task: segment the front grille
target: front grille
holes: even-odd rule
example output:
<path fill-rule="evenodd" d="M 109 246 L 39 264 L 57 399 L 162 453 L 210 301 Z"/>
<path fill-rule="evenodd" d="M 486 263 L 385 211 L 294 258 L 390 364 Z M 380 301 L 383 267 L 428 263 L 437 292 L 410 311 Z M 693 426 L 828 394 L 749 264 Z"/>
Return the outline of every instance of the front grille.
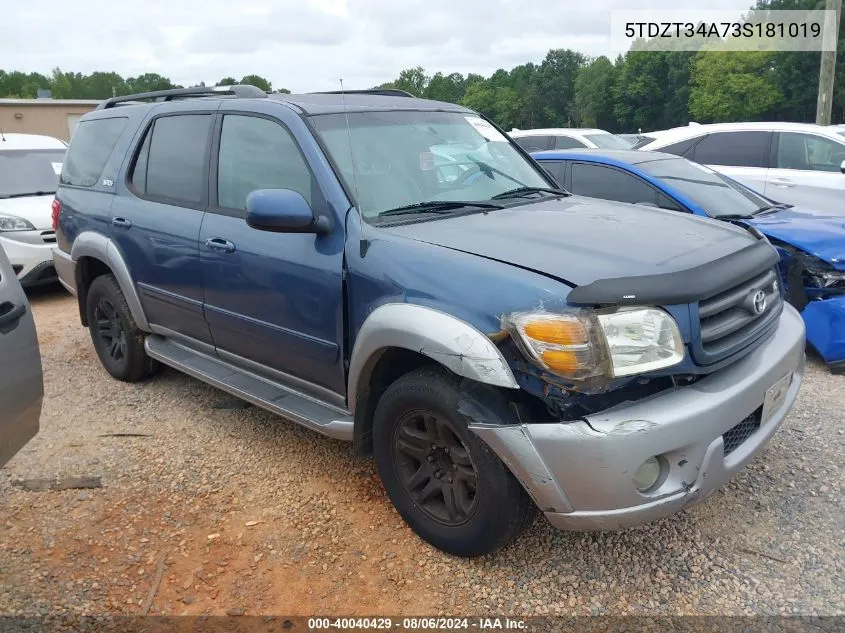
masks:
<path fill-rule="evenodd" d="M 782 304 L 776 269 L 770 269 L 722 292 L 699 302 L 700 337 L 702 350 L 709 357 L 723 357 L 742 346 L 752 335 L 761 330 L 779 314 Z"/>
<path fill-rule="evenodd" d="M 44 243 L 56 243 L 56 238 L 54 230 L 46 230 L 41 232 L 41 236 Z"/>
<path fill-rule="evenodd" d="M 760 428 L 761 422 L 762 409 L 759 409 L 738 424 L 723 434 L 724 454 L 726 456 L 733 452 L 751 436 L 755 432 Z"/>

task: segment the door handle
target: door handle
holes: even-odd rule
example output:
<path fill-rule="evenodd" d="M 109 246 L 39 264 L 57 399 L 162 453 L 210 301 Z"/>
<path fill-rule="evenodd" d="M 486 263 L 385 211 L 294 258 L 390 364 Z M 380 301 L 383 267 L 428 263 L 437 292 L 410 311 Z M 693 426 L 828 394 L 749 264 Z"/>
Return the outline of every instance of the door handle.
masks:
<path fill-rule="evenodd" d="M 132 225 L 131 221 L 121 217 L 114 217 L 111 221 L 112 225 L 117 227 L 126 228 L 130 228 Z"/>
<path fill-rule="evenodd" d="M 770 180 L 771 184 L 779 187 L 790 188 L 795 186 L 794 182 L 788 179 L 784 178 L 774 178 Z"/>
<path fill-rule="evenodd" d="M 215 238 L 210 238 L 205 241 L 205 245 L 212 250 L 224 253 L 233 253 L 236 249 L 235 244 L 225 238 L 213 237 Z"/>
<path fill-rule="evenodd" d="M 6 333 L 14 329 L 21 318 L 26 312 L 26 304 L 15 304 L 7 301 L 0 304 L 0 333 Z"/>

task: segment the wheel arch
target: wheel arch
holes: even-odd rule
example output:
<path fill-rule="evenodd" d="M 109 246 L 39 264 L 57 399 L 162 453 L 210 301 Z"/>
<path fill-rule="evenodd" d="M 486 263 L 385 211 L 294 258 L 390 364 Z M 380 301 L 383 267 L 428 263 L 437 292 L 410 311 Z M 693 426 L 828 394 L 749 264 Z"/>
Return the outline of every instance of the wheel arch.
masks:
<path fill-rule="evenodd" d="M 357 335 L 350 360 L 347 389 L 349 409 L 355 416 L 354 443 L 356 453 L 365 454 L 371 450 L 372 442 L 371 433 L 374 410 L 379 398 L 386 388 L 401 375 L 427 364 L 437 364 L 460 376 L 488 385 L 513 389 L 519 388 L 509 365 L 493 342 L 473 326 L 453 316 L 432 308 L 410 304 L 386 304 L 376 309 L 368 316 Z"/>
<path fill-rule="evenodd" d="M 128 267 L 122 255 L 112 240 L 99 232 L 87 231 L 78 235 L 74 241 L 71 251 L 71 257 L 75 264 L 75 277 L 80 315 L 83 325 L 88 326 L 85 310 L 88 289 L 95 278 L 104 274 L 113 274 L 126 300 L 133 318 L 140 329 L 149 332 L 150 327 L 145 315 Z"/>

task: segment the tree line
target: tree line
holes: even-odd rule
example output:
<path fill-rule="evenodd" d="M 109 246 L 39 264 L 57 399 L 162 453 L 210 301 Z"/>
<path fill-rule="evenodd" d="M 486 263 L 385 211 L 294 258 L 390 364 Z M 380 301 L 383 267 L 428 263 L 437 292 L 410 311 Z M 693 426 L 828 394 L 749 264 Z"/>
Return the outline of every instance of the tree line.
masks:
<path fill-rule="evenodd" d="M 155 73 L 148 73 L 133 77 L 125 78 L 115 72 L 93 72 L 89 74 L 66 72 L 56 67 L 49 76 L 34 72 L 7 71 L 0 69 L 0 98 L 35 98 L 40 90 L 49 90 L 53 99 L 105 99 L 109 97 L 185 87 L 174 83 L 168 78 Z M 250 74 L 237 81 L 234 77 L 225 77 L 210 85 L 250 84 L 269 92 L 274 92 L 270 81 L 256 74 Z M 191 87 L 206 87 L 205 82 L 201 82 Z M 287 89 L 281 88 L 274 91 L 288 93 Z"/>
<path fill-rule="evenodd" d="M 540 64 L 528 63 L 509 70 L 499 69 L 490 76 L 434 73 L 430 75 L 421 67 L 403 70 L 398 78 L 380 87 L 402 89 L 419 96 L 461 104 L 485 114 L 504 128 L 597 127 L 613 132 L 632 132 L 665 129 L 695 121 L 701 123 L 766 120 L 814 122 L 818 89 L 820 53 L 756 51 L 743 52 L 648 50 L 647 43 L 612 61 L 605 56 L 591 58 L 570 49 L 550 50 Z M 845 122 L 845 18 L 840 24 L 832 123 Z M 753 10 L 808 10 L 824 8 L 824 0 L 758 0 Z"/>

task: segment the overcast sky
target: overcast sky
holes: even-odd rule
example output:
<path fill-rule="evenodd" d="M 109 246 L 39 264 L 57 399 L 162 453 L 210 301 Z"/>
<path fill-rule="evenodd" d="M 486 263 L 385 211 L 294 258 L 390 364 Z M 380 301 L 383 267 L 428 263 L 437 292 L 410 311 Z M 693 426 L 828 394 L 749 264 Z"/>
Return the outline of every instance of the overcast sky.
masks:
<path fill-rule="evenodd" d="M 419 65 L 430 71 L 490 74 L 498 68 L 509 68 L 530 61 L 539 63 L 550 48 L 571 48 L 592 56 L 612 54 L 609 38 L 611 9 L 734 9 L 739 17 L 753 0 L 591 0 L 241 0 L 25 0 L 5 3 L 0 29 L 0 68 L 48 73 L 55 67 L 75 71 L 115 70 L 125 77 L 153 71 L 184 85 L 253 73 L 267 77 L 274 86 L 299 91 L 337 89 L 340 76 L 348 89 L 370 87 L 395 78 L 401 69 Z"/>

